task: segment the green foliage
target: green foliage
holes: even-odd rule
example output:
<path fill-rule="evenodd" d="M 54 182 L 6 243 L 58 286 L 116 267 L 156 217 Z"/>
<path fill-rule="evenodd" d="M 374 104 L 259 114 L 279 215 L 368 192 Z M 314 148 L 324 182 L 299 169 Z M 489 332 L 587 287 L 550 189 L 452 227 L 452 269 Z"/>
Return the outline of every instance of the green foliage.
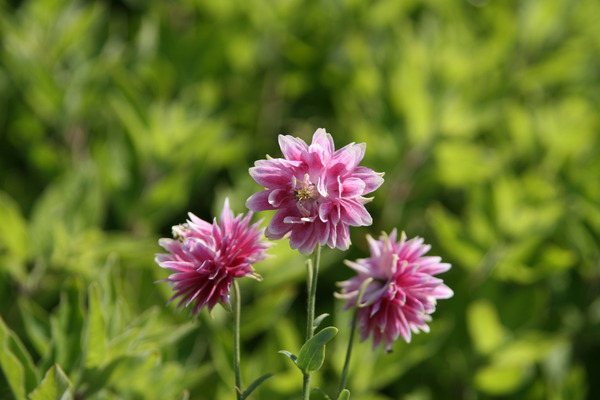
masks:
<path fill-rule="evenodd" d="M 54 400 L 58 399 L 65 400 L 71 400 L 73 397 L 70 389 L 72 385 L 65 374 L 58 365 L 53 365 L 47 372 L 40 384 L 29 396 L 31 400 Z"/>
<path fill-rule="evenodd" d="M 311 338 L 303 345 L 299 352 L 296 362 L 297 366 L 304 372 L 313 372 L 319 370 L 323 364 L 325 357 L 325 348 L 326 343 L 332 340 L 339 330 L 334 327 L 326 327 Z"/>
<path fill-rule="evenodd" d="M 218 400 L 234 398 L 230 315 L 219 309 L 192 322 L 188 311 L 176 312 L 166 304 L 171 295 L 164 272 L 153 261 L 158 238 L 169 236 L 171 225 L 183 222 L 188 211 L 210 220 L 226 195 L 236 212 L 243 212 L 245 199 L 258 189 L 246 172 L 255 159 L 280 155 L 275 135 L 286 132 L 307 139 L 321 125 L 333 134 L 338 147 L 354 141 L 368 143 L 364 165 L 385 173 L 386 181 L 368 207 L 375 225 L 352 230 L 353 245 L 347 253 L 323 250 L 316 314 L 329 313 L 340 331 L 328 345 L 327 360 L 313 377 L 313 385 L 334 394 L 343 363 L 350 317 L 333 298 L 334 283 L 352 274 L 340 261 L 367 256 L 366 235 L 399 228 L 432 244 L 431 253 L 454 265 L 443 277 L 456 296 L 439 304 L 428 334 L 416 335 L 410 345 L 397 341 L 391 354 L 371 350 L 370 342 L 355 345 L 348 386 L 354 400 L 427 400 L 443 398 L 553 400 L 600 398 L 600 345 L 600 130 L 599 95 L 600 3 L 593 0 L 506 1 L 340 0 L 323 2 L 279 1 L 86 2 L 82 1 L 33 0 L 0 4 L 0 398 L 179 399 Z M 278 400 L 299 397 L 298 369 L 277 352 L 302 347 L 305 260 L 282 241 L 269 250 L 273 256 L 255 266 L 265 281 L 242 281 L 242 373 L 244 380 L 276 372 L 247 398 Z"/>

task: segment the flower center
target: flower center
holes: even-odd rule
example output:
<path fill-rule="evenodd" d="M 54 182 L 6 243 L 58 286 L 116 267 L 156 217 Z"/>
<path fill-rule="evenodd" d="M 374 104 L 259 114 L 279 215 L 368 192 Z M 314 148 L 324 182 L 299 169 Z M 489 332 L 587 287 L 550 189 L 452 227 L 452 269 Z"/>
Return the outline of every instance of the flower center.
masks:
<path fill-rule="evenodd" d="M 299 201 L 302 201 L 311 199 L 315 199 L 318 195 L 314 183 L 313 185 L 312 183 L 308 186 L 293 189 L 294 194 L 294 198 Z"/>
<path fill-rule="evenodd" d="M 185 224 L 176 225 L 172 227 L 172 234 L 174 239 L 180 241 L 180 242 L 184 242 L 186 237 L 192 232 L 192 230 L 188 224 L 184 223 Z"/>
<path fill-rule="evenodd" d="M 293 192 L 293 196 L 297 201 L 297 205 L 299 209 L 304 216 L 309 216 L 312 212 L 305 206 L 309 203 L 319 198 L 319 193 L 314 183 L 311 182 L 308 174 L 305 174 L 304 180 L 302 182 L 294 177 L 292 190 Z"/>

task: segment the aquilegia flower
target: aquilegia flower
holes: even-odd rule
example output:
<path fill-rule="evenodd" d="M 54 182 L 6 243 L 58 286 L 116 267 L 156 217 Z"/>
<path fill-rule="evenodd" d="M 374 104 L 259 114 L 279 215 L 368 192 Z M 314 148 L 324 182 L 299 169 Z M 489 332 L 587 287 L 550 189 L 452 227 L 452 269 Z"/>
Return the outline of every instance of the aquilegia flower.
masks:
<path fill-rule="evenodd" d="M 337 296 L 347 300 L 346 308 L 355 307 L 360 288 L 369 279 L 373 280 L 364 289 L 359 305 L 357 323 L 361 334 L 361 340 L 365 340 L 372 334 L 374 349 L 384 340 L 386 351 L 391 351 L 393 342 L 401 335 L 408 343 L 411 339 L 411 332 L 415 333 L 419 331 L 430 332 L 427 323 L 432 320 L 430 314 L 435 311 L 436 299 L 445 299 L 453 296 L 453 291 L 444 284 L 442 280 L 433 276 L 451 269 L 451 264 L 441 262 L 441 257 L 425 256 L 431 246 L 423 244 L 423 239 L 418 237 L 407 241 L 404 232 L 397 243 L 397 232 L 395 228 L 390 235 L 382 234 L 378 241 L 367 235 L 370 251 L 370 257 L 356 260 L 356 262 L 346 261 L 347 265 L 356 271 L 357 275 L 339 284 L 343 291 Z"/>
<path fill-rule="evenodd" d="M 265 251 L 270 244 L 263 239 L 263 229 L 259 228 L 259 222 L 249 226 L 252 213 L 248 213 L 245 217 L 241 214 L 235 217 L 229 207 L 229 203 L 226 198 L 219 223 L 215 220 L 211 224 L 190 213 L 187 223 L 173 227 L 174 239 L 165 238 L 159 239 L 159 244 L 170 253 L 157 255 L 155 259 L 159 266 L 175 272 L 162 282 L 170 282 L 175 292 L 170 301 L 180 298 L 178 306 L 193 304 L 192 314 L 196 314 L 206 305 L 210 312 L 216 304 L 220 303 L 226 306 L 230 304 L 229 293 L 233 279 L 248 276 L 258 277 L 253 268 L 253 264 L 266 258 Z"/>
<path fill-rule="evenodd" d="M 323 129 L 317 129 L 309 146 L 302 139 L 280 135 L 279 142 L 284 158 L 272 158 L 256 161 L 254 167 L 250 168 L 250 174 L 254 180 L 267 189 L 252 195 L 245 204 L 251 211 L 277 210 L 266 230 L 266 236 L 270 239 L 280 239 L 289 234 L 291 247 L 305 254 L 312 253 L 317 243 L 344 250 L 350 246 L 349 226 L 366 226 L 372 224 L 372 219 L 364 204 L 372 200 L 364 196 L 376 190 L 383 182 L 382 174 L 358 165 L 364 156 L 366 145 L 352 143 L 336 151 L 332 136 Z"/>

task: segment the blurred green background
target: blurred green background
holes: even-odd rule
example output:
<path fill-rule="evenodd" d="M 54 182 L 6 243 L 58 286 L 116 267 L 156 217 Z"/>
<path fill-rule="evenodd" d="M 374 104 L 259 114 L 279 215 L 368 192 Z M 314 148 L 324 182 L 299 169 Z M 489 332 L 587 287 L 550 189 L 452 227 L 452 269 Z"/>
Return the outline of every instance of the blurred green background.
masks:
<path fill-rule="evenodd" d="M 353 245 L 347 253 L 325 249 L 316 312 L 333 314 L 328 321 L 342 329 L 327 349 L 328 362 L 315 378 L 316 385 L 333 394 L 342 368 L 349 316 L 333 298 L 335 282 L 353 275 L 341 260 L 368 256 L 364 236 L 398 228 L 410 236 L 421 235 L 454 268 L 441 277 L 455 290 L 454 298 L 439 302 L 429 334 L 417 335 L 409 346 L 398 340 L 391 355 L 371 351 L 370 341 L 357 345 L 350 380 L 353 400 L 512 399 L 569 400 L 600 399 L 600 2 L 593 0 L 326 0 L 112 1 L 0 0 L 0 399 L 57 399 L 68 390 L 74 399 L 233 399 L 230 318 L 221 308 L 196 319 L 165 305 L 171 294 L 167 284 L 154 284 L 168 275 L 153 262 L 158 238 L 170 236 L 170 226 L 185 221 L 187 210 L 211 220 L 228 195 L 236 212 L 244 212 L 245 199 L 259 188 L 246 172 L 256 159 L 280 155 L 277 134 L 291 134 L 309 140 L 316 127 L 326 127 L 340 147 L 352 141 L 368 143 L 363 165 L 385 172 L 386 181 L 368 207 L 374 218 L 373 226 L 352 230 Z M 275 256 L 255 266 L 264 282 L 243 281 L 243 377 L 246 384 L 265 372 L 277 373 L 254 393 L 252 399 L 298 399 L 301 375 L 278 350 L 298 351 L 304 330 L 304 259 L 282 241 L 270 251 Z"/>

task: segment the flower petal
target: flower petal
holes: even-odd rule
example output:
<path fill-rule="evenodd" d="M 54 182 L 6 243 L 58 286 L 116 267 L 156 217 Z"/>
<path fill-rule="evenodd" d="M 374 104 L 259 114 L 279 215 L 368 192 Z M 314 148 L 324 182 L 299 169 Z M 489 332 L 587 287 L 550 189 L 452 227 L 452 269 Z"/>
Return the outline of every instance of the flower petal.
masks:
<path fill-rule="evenodd" d="M 259 160 L 255 162 L 255 166 L 249 169 L 250 174 L 255 181 L 266 188 L 284 188 L 290 186 L 295 172 L 293 165 L 280 159 L 273 159 L 271 160 Z"/>
<path fill-rule="evenodd" d="M 340 149 L 335 152 L 331 161 L 332 164 L 337 164 L 339 163 L 344 165 L 348 171 L 353 171 L 358 165 L 363 158 L 365 153 L 366 148 L 366 144 L 364 143 L 357 144 L 351 143 Z"/>
<path fill-rule="evenodd" d="M 334 142 L 331 134 L 327 133 L 325 129 L 319 128 L 314 132 L 311 145 L 318 145 L 322 151 L 322 155 L 329 159 L 333 155 L 335 151 Z"/>
<path fill-rule="evenodd" d="M 289 212 L 284 209 L 276 212 L 272 218 L 264 234 L 270 239 L 280 239 L 288 232 L 292 229 L 291 224 L 285 223 L 284 220 L 288 216 Z"/>
<path fill-rule="evenodd" d="M 366 209 L 363 204 L 349 200 L 342 200 L 339 204 L 340 214 L 342 222 L 351 226 L 368 226 L 372 224 L 372 218 Z"/>
<path fill-rule="evenodd" d="M 360 179 L 356 178 L 346 178 L 341 184 L 340 196 L 344 198 L 349 198 L 353 197 L 360 196 L 364 193 L 366 185 L 364 181 Z"/>
<path fill-rule="evenodd" d="M 286 159 L 291 160 L 300 161 L 302 154 L 308 151 L 308 146 L 302 139 L 290 136 L 291 135 L 279 135 L 278 139 L 279 145 L 283 154 Z"/>
<path fill-rule="evenodd" d="M 256 193 L 252 195 L 248 198 L 246 202 L 246 206 L 249 210 L 254 211 L 258 211 L 271 210 L 275 209 L 269 200 L 270 195 L 273 191 L 268 189 Z"/>
<path fill-rule="evenodd" d="M 359 166 L 354 169 L 351 176 L 358 179 L 362 180 L 365 184 L 364 192 L 361 194 L 364 195 L 368 194 L 379 188 L 384 182 L 383 173 L 378 173 L 366 167 Z"/>

